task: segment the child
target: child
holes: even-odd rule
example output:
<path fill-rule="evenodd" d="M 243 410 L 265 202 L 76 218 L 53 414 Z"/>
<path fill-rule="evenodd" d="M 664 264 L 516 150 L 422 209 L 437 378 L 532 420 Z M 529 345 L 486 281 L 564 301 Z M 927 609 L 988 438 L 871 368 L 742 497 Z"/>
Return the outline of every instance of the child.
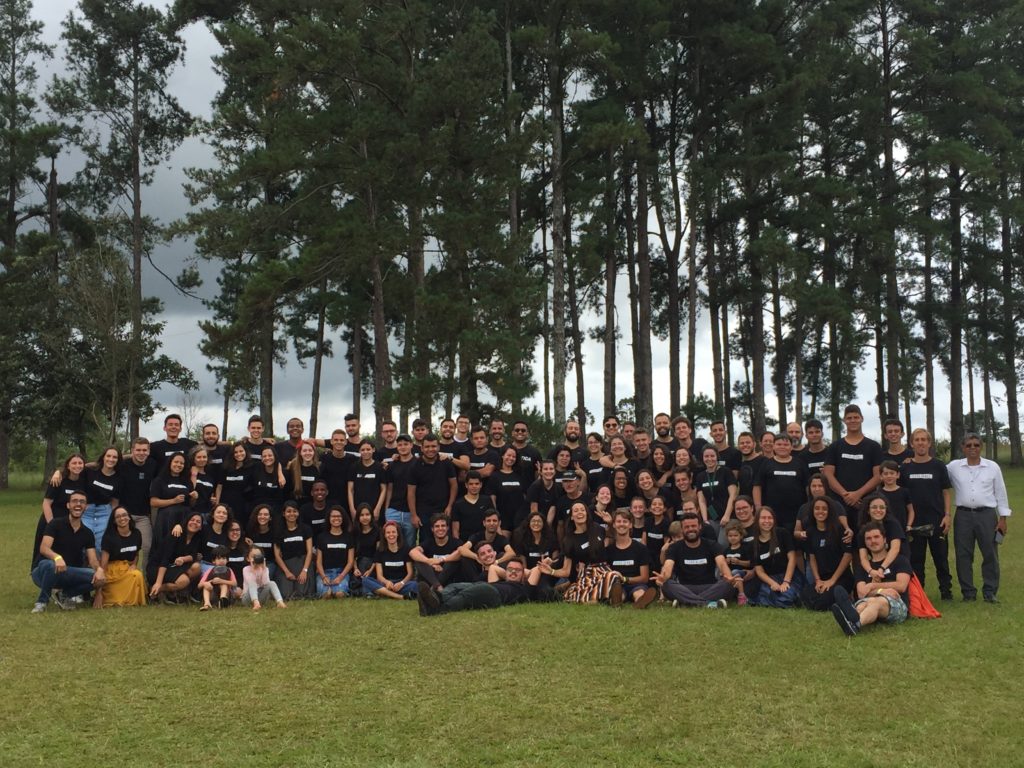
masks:
<path fill-rule="evenodd" d="M 889 513 L 902 527 L 905 532 L 914 526 L 915 514 L 911 500 L 909 490 L 898 485 L 900 474 L 899 465 L 894 461 L 885 459 L 880 466 L 880 475 L 882 484 L 878 492 L 885 497 L 888 503 Z"/>
<path fill-rule="evenodd" d="M 750 582 L 755 575 L 752 565 L 753 558 L 752 543 L 743 541 L 745 534 L 745 530 L 742 524 L 737 520 L 731 520 L 724 525 L 726 545 L 723 553 L 733 575 L 739 576 L 746 582 Z M 737 601 L 738 605 L 745 605 L 747 601 L 747 596 L 744 590 L 738 592 Z"/>
<path fill-rule="evenodd" d="M 259 611 L 262 607 L 261 602 L 272 596 L 279 608 L 286 608 L 287 606 L 282 597 L 277 584 L 271 580 L 264 554 L 260 548 L 255 546 L 250 549 L 248 556 L 250 565 L 246 566 L 243 571 L 244 585 L 242 597 L 242 604 L 251 604 L 253 611 Z"/>
<path fill-rule="evenodd" d="M 198 586 L 202 593 L 203 603 L 200 610 L 205 612 L 212 608 L 211 599 L 214 591 L 218 591 L 218 607 L 222 608 L 230 605 L 232 590 L 237 584 L 233 571 L 228 566 L 228 552 L 225 546 L 217 546 L 211 551 L 210 556 L 213 562 L 213 566 L 202 574 Z"/>

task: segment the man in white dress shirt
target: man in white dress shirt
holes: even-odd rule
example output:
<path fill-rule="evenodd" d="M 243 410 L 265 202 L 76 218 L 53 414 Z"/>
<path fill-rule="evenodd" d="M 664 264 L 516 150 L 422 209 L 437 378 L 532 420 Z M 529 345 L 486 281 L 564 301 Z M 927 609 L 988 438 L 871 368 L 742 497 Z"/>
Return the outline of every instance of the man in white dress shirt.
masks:
<path fill-rule="evenodd" d="M 981 457 L 981 439 L 977 434 L 967 433 L 962 442 L 964 458 L 951 461 L 947 466 L 949 477 L 956 495 L 956 508 L 953 526 L 957 576 L 964 601 L 976 601 L 977 590 L 972 579 L 975 543 L 982 554 L 983 599 L 987 602 L 996 604 L 999 582 L 998 543 L 1006 533 L 1008 517 L 1011 513 L 1004 481 L 999 466 L 994 462 Z"/>

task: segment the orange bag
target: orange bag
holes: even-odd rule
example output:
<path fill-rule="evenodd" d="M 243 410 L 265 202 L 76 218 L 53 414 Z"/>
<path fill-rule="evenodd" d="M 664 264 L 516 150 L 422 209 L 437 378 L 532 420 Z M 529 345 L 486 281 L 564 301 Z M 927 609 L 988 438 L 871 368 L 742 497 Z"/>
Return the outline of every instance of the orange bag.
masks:
<path fill-rule="evenodd" d="M 941 614 L 934 606 L 926 594 L 916 574 L 912 574 L 908 587 L 908 591 L 910 600 L 909 615 L 915 618 L 941 618 Z"/>

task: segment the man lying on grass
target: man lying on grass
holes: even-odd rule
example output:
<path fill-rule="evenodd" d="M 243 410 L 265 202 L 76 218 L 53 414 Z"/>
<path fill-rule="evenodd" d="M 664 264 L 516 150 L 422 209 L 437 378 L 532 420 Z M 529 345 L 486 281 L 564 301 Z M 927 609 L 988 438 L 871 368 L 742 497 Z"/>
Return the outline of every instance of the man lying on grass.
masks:
<path fill-rule="evenodd" d="M 856 592 L 859 599 L 855 603 L 840 585 L 834 589 L 835 602 L 831 610 L 838 624 L 846 635 L 853 636 L 863 627 L 879 622 L 887 624 L 900 624 L 908 617 L 907 590 L 912 574 L 912 568 L 906 556 L 900 554 L 887 566 L 883 565 L 888 549 L 884 526 L 879 521 L 872 521 L 865 525 L 861 531 L 870 562 L 867 572 L 858 564 L 855 575 Z"/>
<path fill-rule="evenodd" d="M 533 600 L 537 598 L 541 572 L 539 568 L 527 570 L 523 561 L 516 557 L 503 567 L 493 563 L 494 557 L 493 549 L 488 546 L 480 553 L 483 561 L 485 556 L 493 562 L 488 568 L 487 581 L 453 583 L 443 588 L 440 592 L 433 590 L 425 583 L 419 584 L 420 615 L 425 616 L 465 610 L 494 608 Z"/>

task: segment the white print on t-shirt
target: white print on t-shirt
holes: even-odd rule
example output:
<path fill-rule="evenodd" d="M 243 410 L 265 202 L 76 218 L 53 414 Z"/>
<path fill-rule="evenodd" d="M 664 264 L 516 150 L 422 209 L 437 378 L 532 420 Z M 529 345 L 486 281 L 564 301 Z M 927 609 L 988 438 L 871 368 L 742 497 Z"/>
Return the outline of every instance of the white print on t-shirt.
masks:
<path fill-rule="evenodd" d="M 776 476 L 787 476 L 796 477 L 798 472 L 794 471 L 786 471 L 776 470 L 772 473 Z"/>
<path fill-rule="evenodd" d="M 706 565 L 708 561 L 707 558 L 702 558 L 700 559 L 684 559 L 683 563 L 686 565 Z"/>
<path fill-rule="evenodd" d="M 854 454 L 842 453 L 841 456 L 842 458 L 852 460 L 863 460 L 865 455 L 861 454 Z"/>
<path fill-rule="evenodd" d="M 284 538 L 283 541 L 285 543 L 302 541 L 303 537 L 300 535 L 294 536 Z"/>
<path fill-rule="evenodd" d="M 346 543 L 327 543 L 327 549 L 348 549 L 348 544 Z"/>
<path fill-rule="evenodd" d="M 617 560 L 612 562 L 612 566 L 633 566 L 635 563 L 635 561 L 631 559 L 629 560 Z"/>
<path fill-rule="evenodd" d="M 98 481 L 94 481 L 93 483 L 96 487 L 111 491 L 113 490 L 113 485 L 104 484 Z"/>
<path fill-rule="evenodd" d="M 388 567 L 399 567 L 405 565 L 405 561 L 387 561 L 383 564 Z"/>
<path fill-rule="evenodd" d="M 930 480 L 934 479 L 934 475 L 930 473 L 925 474 L 909 474 L 907 479 L 915 479 L 926 480 L 924 479 Z"/>
<path fill-rule="evenodd" d="M 124 553 L 136 552 L 138 549 L 138 547 L 133 545 L 134 546 L 126 546 L 121 548 L 119 552 Z"/>

